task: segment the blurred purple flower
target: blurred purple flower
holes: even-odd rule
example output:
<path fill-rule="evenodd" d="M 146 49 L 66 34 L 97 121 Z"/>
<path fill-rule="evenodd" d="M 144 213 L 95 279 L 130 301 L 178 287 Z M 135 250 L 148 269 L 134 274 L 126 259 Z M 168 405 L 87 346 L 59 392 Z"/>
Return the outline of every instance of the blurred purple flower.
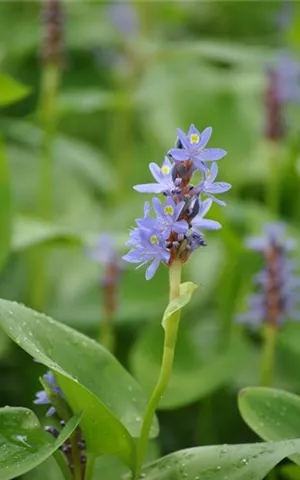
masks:
<path fill-rule="evenodd" d="M 296 321 L 300 320 L 300 311 L 299 307 L 300 297 L 300 276 L 295 274 L 296 265 L 288 257 L 288 252 L 295 247 L 295 242 L 285 237 L 285 226 L 281 223 L 265 225 L 265 233 L 263 237 L 251 237 L 246 240 L 246 246 L 262 254 L 265 260 L 265 265 L 262 271 L 255 275 L 253 282 L 257 289 L 257 293 L 249 296 L 247 300 L 248 312 L 237 316 L 237 322 L 249 324 L 251 328 L 255 329 L 265 322 L 278 327 L 287 319 Z"/>
<path fill-rule="evenodd" d="M 226 155 L 226 151 L 218 148 L 205 148 L 212 134 L 212 128 L 208 127 L 201 133 L 197 130 L 193 124 L 192 124 L 187 135 L 180 129 L 177 129 L 178 140 L 178 148 L 173 148 L 168 152 L 175 162 L 192 161 L 195 167 L 196 168 L 202 171 L 206 171 L 208 168 L 205 162 L 209 162 L 221 159 Z"/>
<path fill-rule="evenodd" d="M 129 2 L 122 2 L 112 3 L 108 6 L 108 11 L 110 19 L 113 25 L 117 31 L 127 36 L 130 35 L 136 35 L 140 29 L 138 16 L 136 8 L 134 4 Z"/>

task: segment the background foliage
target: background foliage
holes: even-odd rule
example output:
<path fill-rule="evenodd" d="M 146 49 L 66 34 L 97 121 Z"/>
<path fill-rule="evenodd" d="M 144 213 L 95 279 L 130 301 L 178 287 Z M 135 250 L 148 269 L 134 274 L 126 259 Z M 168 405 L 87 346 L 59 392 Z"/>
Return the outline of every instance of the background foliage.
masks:
<path fill-rule="evenodd" d="M 201 285 L 184 312 L 173 377 L 169 390 L 160 405 L 161 440 L 153 450 L 167 453 L 186 447 L 227 443 L 245 443 L 256 438 L 239 416 L 236 397 L 239 388 L 259 384 L 260 337 L 235 324 L 235 316 L 245 308 L 245 297 L 251 288 L 251 278 L 261 265 L 255 254 L 244 250 L 245 235 L 259 233 L 265 221 L 281 219 L 287 223 L 288 231 L 297 241 L 296 259 L 300 260 L 300 151 L 299 132 L 300 106 L 293 106 L 286 112 L 289 128 L 288 134 L 280 146 L 280 183 L 278 190 L 278 212 L 271 212 L 265 199 L 271 175 L 267 146 L 263 136 L 265 121 L 264 97 L 267 65 L 276 65 L 279 50 L 286 47 L 297 55 L 299 47 L 300 8 L 296 2 L 288 28 L 279 28 L 276 22 L 283 6 L 281 2 L 143 2 L 130 5 L 121 18 L 115 5 L 103 2 L 65 2 L 64 7 L 65 57 L 58 100 L 58 123 L 54 146 L 52 187 L 53 201 L 51 216 L 44 218 L 40 210 L 40 169 L 42 150 L 42 129 L 38 112 L 42 68 L 39 56 L 42 34 L 40 2 L 0 2 L 0 162 L 0 263 L 2 267 L 0 281 L 1 297 L 16 300 L 46 312 L 57 320 L 97 338 L 102 311 L 100 280 L 103 272 L 85 256 L 85 249 L 102 231 L 114 232 L 121 256 L 130 226 L 142 211 L 142 200 L 131 185 L 150 181 L 149 161 L 161 162 L 166 151 L 174 144 L 176 126 L 186 130 L 191 122 L 201 130 L 211 124 L 214 130 L 211 145 L 226 149 L 229 155 L 220 162 L 220 178 L 234 186 L 226 196 L 228 208 L 213 207 L 213 216 L 224 225 L 222 231 L 206 235 L 208 247 L 197 252 L 184 269 L 184 278 Z M 128 267 L 121 275 L 116 323 L 117 356 L 149 392 L 153 386 L 159 367 L 163 334 L 159 320 L 167 302 L 167 270 L 162 268 L 152 282 L 145 282 L 143 272 Z M 31 407 L 41 369 L 0 331 L 0 404 Z M 287 325 L 279 335 L 274 386 L 299 394 L 300 325 Z"/>

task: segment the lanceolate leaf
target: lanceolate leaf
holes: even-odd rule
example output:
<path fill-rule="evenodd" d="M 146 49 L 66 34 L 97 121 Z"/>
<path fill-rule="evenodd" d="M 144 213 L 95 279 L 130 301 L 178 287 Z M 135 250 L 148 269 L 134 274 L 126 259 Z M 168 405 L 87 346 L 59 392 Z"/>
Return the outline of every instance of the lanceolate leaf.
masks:
<path fill-rule="evenodd" d="M 0 324 L 9 336 L 22 348 L 40 362 L 52 369 L 57 376 L 61 387 L 67 400 L 74 412 L 83 411 L 81 426 L 86 439 L 88 450 L 96 454 L 115 454 L 124 461 L 127 465 L 132 466 L 134 451 L 134 443 L 131 436 L 138 436 L 141 426 L 142 416 L 146 407 L 146 400 L 140 387 L 112 355 L 96 342 L 70 328 L 14 302 L 0 300 Z M 155 424 L 152 436 L 158 432 Z"/>
<path fill-rule="evenodd" d="M 26 96 L 30 93 L 30 89 L 26 86 L 23 85 L 5 74 L 0 72 L 0 106 L 7 106 L 20 100 Z"/>
<path fill-rule="evenodd" d="M 5 407 L 0 410 L 0 476 L 1 480 L 8 480 L 13 479 L 31 470 L 49 458 L 72 433 L 80 422 L 81 414 L 77 415 L 70 420 L 62 431 L 58 438 L 54 440 L 52 436 L 44 431 L 39 424 L 38 420 L 33 412 L 25 408 Z"/>
<path fill-rule="evenodd" d="M 259 387 L 249 387 L 240 392 L 238 403 L 241 414 L 246 423 L 260 436 L 265 440 L 273 441 L 296 438 L 300 438 L 300 397 L 296 395 L 281 390 Z M 293 460 L 300 464 L 300 449 L 298 454 L 293 456 Z"/>
<path fill-rule="evenodd" d="M 180 451 L 167 456 L 147 466 L 143 472 L 143 480 L 181 480 L 185 479 L 190 480 L 262 480 L 273 467 L 284 458 L 300 451 L 300 439 L 273 443 L 259 443 L 255 444 L 212 446 L 193 448 Z"/>

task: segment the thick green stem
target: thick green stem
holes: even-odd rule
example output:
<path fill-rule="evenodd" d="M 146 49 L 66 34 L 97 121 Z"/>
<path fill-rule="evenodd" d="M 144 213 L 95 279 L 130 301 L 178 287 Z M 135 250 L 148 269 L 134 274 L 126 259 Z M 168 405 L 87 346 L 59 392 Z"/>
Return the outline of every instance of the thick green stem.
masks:
<path fill-rule="evenodd" d="M 92 480 L 94 471 L 94 463 L 95 465 L 96 456 L 92 454 L 89 454 L 87 458 L 87 463 L 86 467 L 84 480 Z"/>
<path fill-rule="evenodd" d="M 39 122 L 43 129 L 43 135 L 41 151 L 38 204 L 38 210 L 39 216 L 46 220 L 51 220 L 53 209 L 53 142 L 55 135 L 57 119 L 57 96 L 60 78 L 60 68 L 54 63 L 46 63 L 43 68 L 41 82 L 41 86 L 40 101 L 38 113 L 39 117 Z M 47 289 L 47 263 L 48 258 L 47 251 L 43 246 L 35 251 L 33 255 L 29 257 L 31 272 L 31 280 L 30 303 L 33 308 L 37 310 L 43 310 L 46 301 Z"/>
<path fill-rule="evenodd" d="M 99 343 L 102 345 L 108 350 L 113 353 L 115 348 L 115 341 L 114 322 L 114 318 L 112 317 L 106 317 L 101 319 L 100 328 Z"/>
<path fill-rule="evenodd" d="M 71 439 L 72 454 L 73 466 L 73 476 L 74 480 L 82 480 L 82 466 L 80 460 L 80 452 L 78 446 L 77 430 L 72 434 Z"/>
<path fill-rule="evenodd" d="M 264 341 L 262 353 L 261 364 L 261 386 L 271 386 L 273 379 L 275 363 L 275 358 L 276 336 L 277 330 L 276 326 L 267 323 L 264 328 Z"/>
<path fill-rule="evenodd" d="M 180 309 L 174 313 L 174 314 L 167 318 L 165 326 L 165 333 L 163 355 L 160 373 L 158 380 L 148 404 L 144 418 L 141 433 L 137 445 L 135 472 L 132 479 L 137 480 L 140 476 L 144 458 L 146 453 L 150 429 L 155 411 L 160 400 L 168 385 L 172 371 L 174 355 L 180 319 Z M 180 294 L 181 263 L 175 261 L 170 268 L 170 301 L 176 299 Z"/>

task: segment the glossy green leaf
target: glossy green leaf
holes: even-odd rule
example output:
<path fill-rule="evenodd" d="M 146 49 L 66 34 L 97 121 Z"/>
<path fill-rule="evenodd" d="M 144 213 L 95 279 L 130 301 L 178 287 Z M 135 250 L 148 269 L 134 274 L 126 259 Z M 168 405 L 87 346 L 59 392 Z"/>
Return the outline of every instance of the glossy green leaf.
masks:
<path fill-rule="evenodd" d="M 239 361 L 243 346 L 236 342 L 226 351 L 204 359 L 200 348 L 193 338 L 191 332 L 187 330 L 183 319 L 176 348 L 173 372 L 168 387 L 159 404 L 159 409 L 172 409 L 187 405 L 208 395 L 230 381 L 238 371 Z M 151 324 L 144 331 L 131 351 L 130 362 L 133 373 L 148 394 L 152 392 L 159 374 L 163 344 L 163 332 L 159 325 Z"/>
<path fill-rule="evenodd" d="M 0 106 L 7 106 L 20 100 L 25 97 L 30 93 L 30 89 L 27 86 L 23 85 L 7 75 L 1 72 L 0 73 Z"/>
<path fill-rule="evenodd" d="M 77 415 L 70 420 L 62 431 L 58 438 L 54 440 L 52 436 L 48 434 L 42 429 L 36 416 L 32 411 L 24 408 L 10 407 L 0 408 L 0 476 L 1 480 L 10 480 L 31 470 L 51 456 L 66 440 L 79 424 L 81 418 L 81 414 Z"/>
<path fill-rule="evenodd" d="M 265 443 L 234 445 L 212 446 L 193 448 L 180 451 L 167 456 L 151 464 L 145 468 L 143 472 L 145 480 L 181 480 L 185 478 L 193 480 L 262 480 L 273 467 L 284 458 L 300 451 L 300 439 L 273 443 Z"/>
<path fill-rule="evenodd" d="M 240 411 L 243 418 L 250 427 L 261 437 L 265 440 L 272 441 L 282 440 L 294 438 L 299 438 L 300 434 L 300 397 L 282 390 L 259 387 L 250 387 L 244 389 L 240 392 L 238 402 Z M 298 455 L 293 456 L 293 460 L 300 464 L 300 450 Z"/>
<path fill-rule="evenodd" d="M 65 480 L 62 471 L 57 463 L 53 457 L 51 457 L 37 467 L 32 470 L 23 476 L 22 475 L 22 480 Z"/>
<path fill-rule="evenodd" d="M 11 203 L 11 192 L 10 185 L 9 172 L 7 160 L 5 155 L 4 148 L 1 138 L 0 139 L 0 233 L 1 231 L 0 240 L 0 269 L 9 255 L 11 239 L 11 222 L 12 218 Z"/>
<path fill-rule="evenodd" d="M 22 480 L 65 480 L 63 473 L 58 464 L 53 457 L 51 457 L 37 467 L 32 470 L 23 476 L 22 475 Z"/>
<path fill-rule="evenodd" d="M 112 355 L 96 342 L 72 329 L 45 316 L 16 303 L 0 299 L 0 324 L 7 334 L 22 348 L 40 362 L 46 365 L 55 372 L 67 400 L 74 412 L 83 411 L 83 416 L 81 424 L 87 442 L 88 450 L 96 454 L 115 454 L 127 464 L 132 467 L 134 448 L 134 443 L 131 436 L 138 436 L 141 426 L 142 415 L 146 407 L 146 399 L 140 387 Z M 152 435 L 157 435 L 157 426 L 153 425 Z"/>
<path fill-rule="evenodd" d="M 78 234 L 65 227 L 33 218 L 17 217 L 14 222 L 13 226 L 12 249 L 15 252 L 23 251 L 28 248 L 43 244 L 54 243 L 64 243 L 76 245 L 83 245 L 83 238 Z"/>
<path fill-rule="evenodd" d="M 196 285 L 191 282 L 186 282 L 180 285 L 180 295 L 169 303 L 163 315 L 162 324 L 165 329 L 166 320 L 177 311 L 180 310 L 186 305 L 190 302 L 193 292 L 198 288 L 197 285 Z"/>

